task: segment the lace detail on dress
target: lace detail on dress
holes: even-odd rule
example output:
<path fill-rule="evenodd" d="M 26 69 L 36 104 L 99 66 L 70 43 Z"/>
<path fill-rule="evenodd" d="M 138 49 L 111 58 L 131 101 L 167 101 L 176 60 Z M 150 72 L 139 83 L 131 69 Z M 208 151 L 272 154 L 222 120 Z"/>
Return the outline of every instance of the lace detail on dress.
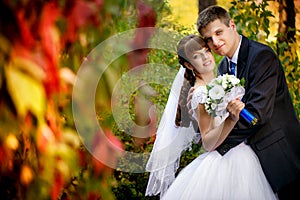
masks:
<path fill-rule="evenodd" d="M 205 102 L 207 98 L 207 91 L 206 86 L 200 86 L 198 87 L 197 87 L 193 93 L 192 99 L 191 102 L 191 107 L 192 109 L 196 109 L 198 105 L 198 104 L 203 103 L 201 104 L 205 103 Z"/>
<path fill-rule="evenodd" d="M 197 87 L 193 93 L 192 99 L 191 102 L 191 107 L 193 110 L 192 116 L 198 121 L 197 116 L 195 112 L 196 107 L 197 109 L 198 104 L 203 103 L 201 104 L 205 103 L 205 102 L 207 98 L 207 90 L 206 86 L 200 86 L 198 87 Z"/>

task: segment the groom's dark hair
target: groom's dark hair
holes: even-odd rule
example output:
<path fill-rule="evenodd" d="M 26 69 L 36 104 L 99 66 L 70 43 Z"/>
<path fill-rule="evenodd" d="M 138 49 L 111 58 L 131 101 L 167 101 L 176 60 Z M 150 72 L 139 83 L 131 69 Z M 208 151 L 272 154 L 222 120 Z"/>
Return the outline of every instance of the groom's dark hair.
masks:
<path fill-rule="evenodd" d="M 224 24 L 229 27 L 229 23 L 231 19 L 231 18 L 228 12 L 223 8 L 219 6 L 214 5 L 208 7 L 201 12 L 199 13 L 197 21 L 197 29 L 200 34 L 201 29 L 205 28 L 208 24 L 218 19 Z"/>

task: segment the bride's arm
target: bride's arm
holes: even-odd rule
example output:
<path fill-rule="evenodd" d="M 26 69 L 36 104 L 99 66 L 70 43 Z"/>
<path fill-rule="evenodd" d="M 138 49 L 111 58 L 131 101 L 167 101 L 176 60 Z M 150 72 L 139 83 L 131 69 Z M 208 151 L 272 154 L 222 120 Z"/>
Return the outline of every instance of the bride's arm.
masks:
<path fill-rule="evenodd" d="M 218 126 L 215 127 L 214 122 L 214 118 L 212 117 L 206 112 L 203 104 L 199 104 L 197 110 L 196 108 L 196 113 L 198 118 L 198 122 L 200 130 L 202 141 L 202 143 L 204 147 L 207 151 L 211 151 L 215 149 L 223 142 L 235 125 L 239 118 L 239 114 L 240 112 L 244 107 L 244 103 L 243 103 L 239 100 L 233 100 L 228 104 L 227 109 L 230 113 L 230 116 L 226 118 L 226 120 Z"/>

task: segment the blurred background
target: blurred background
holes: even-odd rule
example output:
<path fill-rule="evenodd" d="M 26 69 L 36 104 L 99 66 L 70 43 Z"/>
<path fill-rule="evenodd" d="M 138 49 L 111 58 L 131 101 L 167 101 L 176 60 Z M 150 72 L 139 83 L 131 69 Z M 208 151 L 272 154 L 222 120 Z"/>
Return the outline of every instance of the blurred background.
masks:
<path fill-rule="evenodd" d="M 149 174 L 143 168 L 155 140 L 155 132 L 170 91 L 172 81 L 179 66 L 175 52 L 177 43 L 184 35 L 197 32 L 195 24 L 198 12 L 210 5 L 220 5 L 228 9 L 236 24 L 239 32 L 250 38 L 270 45 L 277 54 L 283 64 L 288 84 L 298 118 L 300 118 L 300 72 L 299 68 L 300 0 L 258 0 L 254 1 L 240 0 L 229 1 L 221 0 L 192 0 L 188 1 L 172 0 L 167 1 L 155 0 L 75 0 L 0 0 L 0 195 L 1 199 L 108 199 L 160 199 L 156 196 L 144 197 Z M 171 32 L 172 39 L 155 38 L 155 33 L 150 29 L 142 34 L 136 31 L 128 42 L 130 52 L 126 52 L 108 64 L 101 74 L 94 96 L 95 105 L 91 105 L 94 109 L 100 131 L 86 128 L 84 133 L 78 133 L 74 119 L 74 110 L 84 112 L 84 106 L 72 95 L 78 73 L 84 62 L 92 58 L 88 56 L 99 44 L 121 33 L 143 27 L 153 27 Z M 126 126 L 121 126 L 112 113 L 112 96 L 117 82 L 121 79 L 126 80 L 128 85 L 135 83 L 136 89 L 127 94 L 127 99 L 121 99 L 118 103 L 127 110 L 118 112 L 118 118 L 137 124 L 141 129 L 129 130 L 135 132 L 142 132 L 143 136 L 129 134 Z M 137 83 L 125 78 L 129 71 L 136 69 L 141 65 L 159 64 L 163 67 L 153 67 L 138 76 Z M 192 150 L 187 152 L 182 156 L 179 171 L 204 150 L 194 144 Z M 131 164 L 121 159 L 124 152 L 131 152 L 138 157 L 143 154 L 143 160 Z M 110 53 L 109 49 L 105 49 L 97 60 L 96 65 L 101 66 Z M 140 81 L 146 79 L 159 73 L 157 82 L 144 84 Z M 164 49 L 149 48 L 153 42 L 168 47 Z M 90 119 L 82 113 L 80 122 L 88 125 Z M 82 98 L 87 93 L 80 93 L 75 97 Z M 215 56 L 217 63 L 222 58 Z M 139 173 L 133 172 L 139 167 Z M 114 45 L 112 49 L 121 47 Z M 104 161 L 109 161 L 109 167 Z M 87 139 L 90 145 L 86 145 Z"/>

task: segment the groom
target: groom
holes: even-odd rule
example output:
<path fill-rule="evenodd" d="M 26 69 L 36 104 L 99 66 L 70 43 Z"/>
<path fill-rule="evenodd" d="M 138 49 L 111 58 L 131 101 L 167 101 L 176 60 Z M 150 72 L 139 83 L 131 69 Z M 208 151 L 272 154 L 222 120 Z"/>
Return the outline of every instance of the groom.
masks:
<path fill-rule="evenodd" d="M 277 192 L 280 199 L 286 199 L 292 196 L 300 196 L 300 125 L 295 113 L 287 86 L 283 69 L 279 60 L 272 50 L 267 46 L 251 40 L 239 34 L 236 30 L 236 26 L 226 10 L 218 6 L 211 6 L 199 13 L 197 23 L 197 27 L 200 34 L 206 41 L 209 47 L 216 53 L 225 57 L 221 62 L 218 70 L 220 74 L 231 73 L 229 66 L 230 61 L 235 63 L 235 75 L 239 78 L 245 78 L 245 94 L 242 100 L 246 105 L 247 110 L 255 116 L 259 121 L 255 126 L 250 126 L 241 118 L 230 134 L 228 138 L 240 138 L 250 145 L 257 155 L 266 176 L 274 192 Z M 221 145 L 218 150 L 223 154 L 230 150 L 230 145 Z M 225 139 L 224 144 L 227 144 Z"/>

